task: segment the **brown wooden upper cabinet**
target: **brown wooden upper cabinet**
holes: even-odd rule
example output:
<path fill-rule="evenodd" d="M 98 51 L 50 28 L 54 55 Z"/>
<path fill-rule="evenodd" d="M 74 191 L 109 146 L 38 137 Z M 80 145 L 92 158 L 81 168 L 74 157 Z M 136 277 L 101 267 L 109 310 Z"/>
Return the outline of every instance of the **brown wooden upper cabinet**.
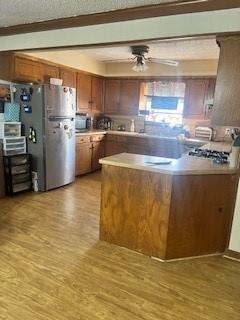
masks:
<path fill-rule="evenodd" d="M 60 68 L 60 77 L 63 81 L 63 86 L 71 87 L 72 88 L 76 88 L 76 76 L 77 78 L 76 72 L 69 68 Z"/>
<path fill-rule="evenodd" d="M 99 77 L 91 76 L 92 75 L 78 73 L 77 76 L 77 111 L 80 112 L 102 112 L 102 107 L 103 87 L 103 79 Z"/>
<path fill-rule="evenodd" d="M 52 63 L 44 63 L 40 60 L 18 54 L 12 53 L 0 53 L 0 78 L 5 79 L 9 81 L 20 81 L 38 83 L 49 83 L 49 78 L 53 77 L 58 79 L 59 75 L 59 68 Z"/>
<path fill-rule="evenodd" d="M 101 113 L 103 110 L 103 85 L 104 81 L 102 78 L 94 76 L 92 76 L 91 91 L 91 111 L 97 113 Z"/>
<path fill-rule="evenodd" d="M 121 80 L 114 79 L 114 80 L 107 79 L 105 82 L 105 91 L 104 112 L 108 114 L 118 114 L 118 112 L 120 104 L 120 94 Z"/>
<path fill-rule="evenodd" d="M 48 64 L 42 63 L 42 71 L 43 83 L 48 83 L 50 82 L 50 78 L 59 78 L 59 68 L 56 66 Z"/>
<path fill-rule="evenodd" d="M 209 79 L 190 79 L 186 81 L 186 86 L 184 102 L 184 118 L 190 118 L 205 119 L 209 118 L 211 114 L 208 110 L 208 105 L 207 107 L 208 100 L 213 99 L 215 84 L 215 79 Z"/>
<path fill-rule="evenodd" d="M 10 75 L 10 80 L 29 81 L 31 81 L 37 83 L 42 83 L 43 81 L 43 72 L 42 65 L 39 61 L 35 61 L 13 55 L 12 57 L 13 61 L 13 69 Z"/>
<path fill-rule="evenodd" d="M 122 115 L 138 115 L 139 103 L 139 85 L 140 85 L 138 80 L 123 80 L 121 81 L 120 100 L 119 113 Z"/>
<path fill-rule="evenodd" d="M 107 79 L 105 86 L 105 105 L 104 112 L 107 114 L 133 115 L 138 115 L 139 99 L 139 80 L 115 79 Z"/>
<path fill-rule="evenodd" d="M 80 112 L 89 112 L 90 109 L 91 111 L 91 76 L 86 74 L 82 74 L 78 73 L 77 76 L 77 111 Z"/>

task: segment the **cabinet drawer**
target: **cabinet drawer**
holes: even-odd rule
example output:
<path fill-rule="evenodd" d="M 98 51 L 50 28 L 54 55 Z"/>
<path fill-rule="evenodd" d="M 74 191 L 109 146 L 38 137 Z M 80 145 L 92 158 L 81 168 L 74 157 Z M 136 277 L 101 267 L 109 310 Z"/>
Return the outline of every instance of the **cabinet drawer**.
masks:
<path fill-rule="evenodd" d="M 28 164 L 29 160 L 29 156 L 27 155 L 20 155 L 22 156 L 17 156 L 12 158 L 11 161 L 12 166 L 17 166 L 21 165 Z"/>
<path fill-rule="evenodd" d="M 80 144 L 89 143 L 91 142 L 90 137 L 91 136 L 76 136 L 76 144 Z"/>
<path fill-rule="evenodd" d="M 29 172 L 30 168 L 29 164 L 24 164 L 26 165 L 20 165 L 12 167 L 11 172 L 12 170 L 12 175 L 24 174 Z M 7 174 L 9 174 L 9 170 L 6 166 L 5 170 Z"/>
<path fill-rule="evenodd" d="M 29 172 L 27 173 L 21 174 L 13 176 L 12 179 L 12 183 L 15 184 L 26 182 L 27 182 L 31 181 L 30 177 L 30 173 Z"/>
<path fill-rule="evenodd" d="M 13 185 L 13 187 L 12 188 L 14 193 L 23 191 L 27 190 L 31 190 L 32 189 L 32 185 L 31 181 L 27 181 L 29 182 L 25 182 Z"/>
<path fill-rule="evenodd" d="M 90 137 L 90 141 L 92 142 L 96 142 L 103 141 L 105 137 L 105 135 L 103 134 L 101 135 L 93 135 Z"/>

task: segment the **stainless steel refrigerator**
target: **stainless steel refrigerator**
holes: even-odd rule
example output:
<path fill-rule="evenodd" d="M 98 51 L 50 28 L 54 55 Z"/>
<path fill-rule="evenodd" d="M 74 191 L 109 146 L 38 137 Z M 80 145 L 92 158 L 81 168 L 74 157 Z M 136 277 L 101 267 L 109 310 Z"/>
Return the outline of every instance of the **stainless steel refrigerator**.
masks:
<path fill-rule="evenodd" d="M 67 87 L 52 85 L 17 85 L 16 99 L 21 105 L 21 120 L 23 129 L 23 133 L 27 138 L 27 147 L 28 153 L 32 154 L 33 164 L 33 171 L 37 172 L 38 180 L 38 185 L 39 191 L 44 191 L 56 188 L 70 183 L 75 180 L 75 124 L 76 94 L 75 89 Z"/>

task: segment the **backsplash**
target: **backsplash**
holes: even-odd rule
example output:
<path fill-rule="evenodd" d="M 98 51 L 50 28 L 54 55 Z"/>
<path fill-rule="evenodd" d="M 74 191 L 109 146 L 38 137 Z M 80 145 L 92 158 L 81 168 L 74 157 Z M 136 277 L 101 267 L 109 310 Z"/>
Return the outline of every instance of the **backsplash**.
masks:
<path fill-rule="evenodd" d="M 139 132 L 139 131 L 144 129 L 144 117 L 140 116 L 132 116 L 110 115 L 106 115 L 106 116 L 111 118 L 113 122 L 112 126 L 112 130 L 118 130 L 118 127 L 124 125 L 126 131 L 130 131 L 131 121 L 132 120 L 134 120 L 135 128 L 135 132 Z"/>
<path fill-rule="evenodd" d="M 219 126 L 211 126 L 210 120 L 194 119 L 183 119 L 183 123 L 189 128 L 191 137 L 194 137 L 195 135 L 195 129 L 197 126 L 210 127 L 213 129 L 213 140 L 216 141 L 232 142 L 232 140 L 231 136 L 228 135 L 227 136 L 225 132 L 227 128 L 233 129 L 231 128 L 233 127 Z"/>
<path fill-rule="evenodd" d="M 171 137 L 175 137 L 182 133 L 183 133 L 183 128 L 179 127 L 175 127 L 173 128 L 167 125 L 157 123 L 147 122 L 145 124 L 145 132 L 149 134 L 155 135 L 159 135 Z"/>
<path fill-rule="evenodd" d="M 126 131 L 130 131 L 131 122 L 134 118 L 135 124 L 135 132 L 139 132 L 141 130 L 145 130 L 146 133 L 156 135 L 177 136 L 183 131 L 179 128 L 172 128 L 158 123 L 144 122 L 144 116 L 133 116 L 109 115 L 105 115 L 110 117 L 113 121 L 113 125 L 112 130 L 118 130 L 118 127 L 124 125 Z M 183 125 L 189 128 L 191 138 L 195 138 L 195 128 L 198 126 L 202 126 L 211 127 L 210 120 L 194 119 L 183 119 Z M 214 131 L 213 138 L 216 141 L 221 141 L 232 142 L 231 136 L 225 134 L 226 129 L 231 127 L 214 126 L 216 127 L 212 127 Z"/>

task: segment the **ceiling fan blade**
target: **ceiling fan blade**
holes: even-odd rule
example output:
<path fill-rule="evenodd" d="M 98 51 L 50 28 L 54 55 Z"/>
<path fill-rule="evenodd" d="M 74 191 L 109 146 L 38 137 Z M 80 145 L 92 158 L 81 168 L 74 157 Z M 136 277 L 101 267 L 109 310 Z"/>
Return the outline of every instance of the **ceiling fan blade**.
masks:
<path fill-rule="evenodd" d="M 147 58 L 147 61 L 155 63 L 163 64 L 176 67 L 179 65 L 179 62 L 174 60 L 161 59 L 155 58 L 149 58 L 151 57 Z"/>
<path fill-rule="evenodd" d="M 107 60 L 109 59 L 103 60 L 101 62 L 109 63 L 120 62 L 129 62 L 135 60 L 135 58 L 127 58 L 123 59 L 111 59 Z"/>

